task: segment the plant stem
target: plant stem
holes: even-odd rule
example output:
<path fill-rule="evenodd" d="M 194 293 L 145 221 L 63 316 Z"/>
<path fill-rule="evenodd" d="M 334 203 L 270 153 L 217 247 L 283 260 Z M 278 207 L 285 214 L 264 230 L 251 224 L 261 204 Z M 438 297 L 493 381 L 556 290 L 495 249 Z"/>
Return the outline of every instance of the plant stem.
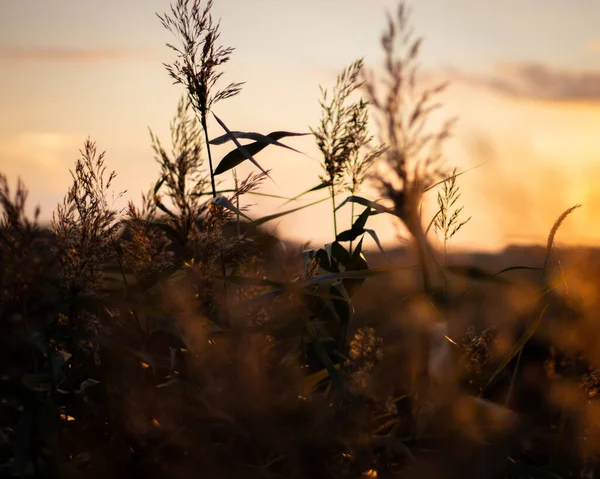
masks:
<path fill-rule="evenodd" d="M 213 198 L 216 198 L 216 188 L 214 176 L 211 152 L 208 134 L 208 129 L 206 119 L 206 110 L 201 111 L 201 122 L 205 137 L 205 142 L 207 150 L 209 165 L 212 193 Z M 221 250 L 221 267 L 223 276 L 227 276 L 224 254 Z M 225 310 L 223 313 L 225 317 L 223 322 L 225 327 L 229 325 L 228 312 Z M 226 282 L 224 282 L 224 289 L 225 299 L 228 295 L 228 286 Z M 223 305 L 226 309 L 226 300 Z"/>
<path fill-rule="evenodd" d="M 331 188 L 332 210 L 333 215 L 334 233 L 334 234 L 337 239 L 337 227 L 336 208 L 335 197 L 334 188 L 332 184 Z"/>
<path fill-rule="evenodd" d="M 207 150 L 208 157 L 209 163 L 210 175 L 212 191 L 213 198 L 216 198 L 216 188 L 214 176 L 210 144 L 209 141 L 207 124 L 206 119 L 206 112 L 201 112 L 201 122 L 205 137 L 205 142 Z"/>
<path fill-rule="evenodd" d="M 518 354 L 516 363 L 511 378 L 508 391 L 505 400 L 505 407 L 510 407 L 510 402 L 516 382 L 516 378 L 518 373 L 522 355 L 523 351 L 523 348 L 521 348 Z"/>
<path fill-rule="evenodd" d="M 351 223 L 350 227 L 352 228 L 354 221 L 354 210 L 355 206 L 354 202 L 351 202 Z M 350 241 L 349 250 L 350 255 L 352 255 L 353 243 L 353 241 Z M 352 191 L 352 195 L 354 195 L 354 191 Z"/>

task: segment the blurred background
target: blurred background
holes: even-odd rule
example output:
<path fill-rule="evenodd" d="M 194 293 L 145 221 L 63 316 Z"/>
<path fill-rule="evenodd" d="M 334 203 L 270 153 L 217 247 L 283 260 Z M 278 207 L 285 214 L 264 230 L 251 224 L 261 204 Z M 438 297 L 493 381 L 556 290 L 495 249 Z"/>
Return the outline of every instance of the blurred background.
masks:
<path fill-rule="evenodd" d="M 600 238 L 600 115 L 600 3 L 594 0 L 572 2 L 540 0 L 495 2 L 476 0 L 421 0 L 413 3 L 413 23 L 424 40 L 421 59 L 426 81 L 452 81 L 444 97 L 443 116 L 458 116 L 459 121 L 446 150 L 449 168 L 465 169 L 484 164 L 459 178 L 465 215 L 474 217 L 449 245 L 460 249 L 496 250 L 512 243 L 542 243 L 558 214 L 577 202 L 584 206 L 561 227 L 558 243 L 592 245 Z M 19 0 L 1 0 L 0 11 L 0 168 L 14 183 L 19 175 L 30 189 L 30 208 L 41 204 L 43 221 L 48 221 L 70 184 L 70 171 L 88 135 L 107 153 L 107 167 L 118 172 L 114 191 L 128 190 L 121 201 L 138 200 L 158 176 L 159 168 L 153 159 L 148 126 L 169 146 L 168 126 L 184 88 L 173 85 L 162 64 L 175 58 L 165 43 L 173 40 L 154 14 L 168 11 L 169 0 L 106 0 L 102 2 Z M 337 73 L 362 55 L 368 67 L 377 69 L 381 62 L 380 36 L 386 24 L 386 11 L 395 11 L 397 0 L 216 0 L 212 13 L 221 18 L 222 44 L 236 48 L 223 80 L 247 82 L 239 96 L 218 104 L 216 113 L 232 129 L 267 133 L 274 130 L 307 132 L 319 122 L 319 85 L 332 89 Z M 267 149 L 256 157 L 275 180 L 264 184 L 264 192 L 292 197 L 317 184 L 321 169 L 315 141 L 309 136 L 283 141 L 309 155 L 303 156 L 281 149 Z M 330 241 L 333 229 L 328 202 L 269 224 L 284 238 L 317 243 Z M 395 243 L 399 230 L 388 218 L 376 217 L 372 224 L 385 244 Z M 255 199 L 252 218 L 279 210 L 282 201 Z M 224 133 L 215 122 L 210 126 L 213 137 Z M 218 147 L 217 161 L 232 147 Z M 320 199 L 318 192 L 302 201 Z M 245 165 L 240 174 L 253 170 Z M 365 196 L 378 197 L 373 190 Z"/>

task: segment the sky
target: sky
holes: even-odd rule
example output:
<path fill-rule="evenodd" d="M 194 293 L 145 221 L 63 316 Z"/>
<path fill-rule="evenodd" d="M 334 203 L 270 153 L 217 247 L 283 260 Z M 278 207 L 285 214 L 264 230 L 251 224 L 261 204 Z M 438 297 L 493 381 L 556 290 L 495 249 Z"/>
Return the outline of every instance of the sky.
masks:
<path fill-rule="evenodd" d="M 514 242 L 543 242 L 559 213 L 576 203 L 584 205 L 565 222 L 557 240 L 571 244 L 596 244 L 600 238 L 600 110 L 600 3 L 596 0 L 505 0 L 413 0 L 409 4 L 416 33 L 424 38 L 420 61 L 423 72 L 452 84 L 443 97 L 443 115 L 459 117 L 453 136 L 446 146 L 447 166 L 465 169 L 482 165 L 459 178 L 465 215 L 473 217 L 451 242 L 458 247 L 492 251 Z M 162 63 L 175 59 L 164 43 L 175 40 L 161 26 L 156 14 L 169 10 L 168 0 L 106 0 L 102 2 L 22 0 L 0 1 L 0 169 L 13 185 L 20 176 L 30 190 L 30 207 L 40 204 L 45 222 L 70 185 L 70 172 L 88 135 L 106 154 L 107 167 L 116 170 L 115 191 L 127 190 L 122 201 L 137 200 L 158 177 L 158 164 L 154 161 L 148 127 L 168 144 L 168 126 L 183 90 L 172 83 Z M 319 86 L 332 89 L 337 73 L 361 56 L 369 68 L 377 68 L 381 61 L 380 36 L 386 25 L 386 13 L 397 9 L 396 0 L 214 0 L 213 15 L 221 20 L 221 43 L 236 48 L 222 80 L 246 82 L 240 95 L 217 104 L 214 111 L 232 129 L 267 133 L 274 130 L 307 132 L 319 122 Z M 270 168 L 273 181 L 264 184 L 265 192 L 291 197 L 317 184 L 321 168 L 314 139 L 308 136 L 285 141 L 307 155 L 269 148 L 256 157 L 265 168 Z M 327 202 L 270 224 L 281 236 L 319 244 L 332 240 L 331 212 Z M 396 244 L 403 231 L 389 218 L 377 216 L 372 224 L 385 244 Z M 281 202 L 252 197 L 251 218 L 279 211 Z M 211 137 L 223 134 L 217 123 L 209 124 Z M 435 190 L 427 200 L 426 214 L 433 210 Z M 215 150 L 217 162 L 229 149 L 221 146 Z M 242 166 L 240 176 L 254 171 L 250 164 Z M 347 224 L 349 211 L 341 210 L 341 224 Z M 319 199 L 317 192 L 307 200 Z"/>

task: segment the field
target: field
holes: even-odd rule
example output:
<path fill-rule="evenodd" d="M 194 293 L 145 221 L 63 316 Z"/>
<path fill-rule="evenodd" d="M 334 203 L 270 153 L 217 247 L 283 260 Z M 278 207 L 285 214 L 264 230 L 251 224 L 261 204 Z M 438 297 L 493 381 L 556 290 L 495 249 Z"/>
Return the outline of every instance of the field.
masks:
<path fill-rule="evenodd" d="M 600 449 L 600 354 L 597 316 L 600 306 L 600 251 L 593 248 L 555 246 L 556 235 L 580 205 L 564 205 L 544 245 L 512 246 L 495 255 L 453 250 L 451 241 L 470 220 L 461 202 L 461 172 L 444 157 L 443 147 L 453 128 L 452 118 L 433 130 L 428 120 L 445 85 L 421 88 L 418 67 L 420 39 L 414 36 L 407 7 L 402 3 L 390 17 L 381 41 L 386 62 L 380 78 L 359 59 L 339 73 L 336 85 L 322 90 L 320 123 L 308 132 L 277 131 L 268 133 L 232 131 L 215 107 L 222 101 L 234 101 L 243 83 L 222 84 L 221 74 L 234 50 L 220 44 L 219 25 L 211 16 L 211 2 L 177 0 L 158 22 L 174 35 L 167 72 L 185 91 L 172 122 L 169 147 L 151 132 L 151 142 L 161 173 L 147 193 L 122 211 L 111 206 L 114 177 L 93 140 L 86 139 L 72 173 L 73 182 L 47 228 L 27 213 L 27 187 L 0 174 L 0 471 L 1 477 L 82 478 L 314 478 L 594 478 Z M 252 221 L 240 198 L 261 198 L 261 186 L 272 179 L 256 157 L 263 149 L 292 148 L 283 141 L 295 136 L 312 136 L 322 155 L 322 174 L 313 188 L 287 200 L 287 207 Z M 334 227 L 330 244 L 314 245 L 281 241 L 269 231 L 269 222 L 314 205 L 294 200 L 316 191 L 330 204 Z M 385 214 L 402 226 L 409 241 L 384 249 L 368 219 Z M 437 195 L 437 212 L 427 219 L 422 208 L 424 195 Z M 236 166 L 252 162 L 256 173 L 238 178 Z M 220 159 L 210 149 L 227 143 L 232 149 Z M 209 121 L 221 127 L 221 136 L 209 138 Z M 233 179 L 234 189 L 222 187 L 223 179 Z M 378 198 L 367 198 L 365 191 L 377 191 Z M 368 132 L 374 118 L 378 128 Z"/>

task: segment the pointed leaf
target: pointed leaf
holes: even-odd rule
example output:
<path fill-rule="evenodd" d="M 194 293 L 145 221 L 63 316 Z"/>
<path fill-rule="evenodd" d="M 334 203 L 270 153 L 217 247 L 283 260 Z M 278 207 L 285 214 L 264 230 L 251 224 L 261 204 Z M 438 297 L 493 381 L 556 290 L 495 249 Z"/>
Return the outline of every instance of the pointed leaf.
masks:
<path fill-rule="evenodd" d="M 86 389 L 87 389 L 96 385 L 100 384 L 100 382 L 96 380 L 89 378 L 88 378 L 81 383 L 79 387 L 79 392 L 81 393 L 85 393 Z"/>
<path fill-rule="evenodd" d="M 242 139 L 249 139 L 261 143 L 268 145 L 273 145 L 281 147 L 288 149 L 297 153 L 301 153 L 301 152 L 287 145 L 281 143 L 267 135 L 259 134 L 261 133 L 250 132 L 232 131 L 231 133 L 235 138 Z M 210 141 L 209 143 L 215 145 L 220 145 L 225 143 L 233 139 L 228 135 L 226 134 L 221 136 Z M 306 135 L 311 133 L 306 133 L 304 134 L 296 134 L 299 135 Z"/>
<path fill-rule="evenodd" d="M 251 221 L 251 218 L 246 215 L 240 210 L 232 204 L 230 200 L 224 196 L 221 195 L 216 197 L 211 200 L 211 203 L 225 208 L 236 214 L 245 218 Z"/>
<path fill-rule="evenodd" d="M 426 238 L 432 226 L 434 225 L 437 218 L 441 213 L 441 210 L 438 210 L 434 216 L 433 216 L 428 225 L 425 231 Z"/>
<path fill-rule="evenodd" d="M 376 202 L 372 201 L 356 195 L 351 195 L 344 200 L 338 207 L 337 205 L 336 211 L 341 208 L 345 205 L 350 202 L 356 203 L 376 210 L 377 211 L 370 214 L 388 213 L 396 215 L 393 210 L 385 207 Z"/>
<path fill-rule="evenodd" d="M 465 276 L 471 280 L 480 281 L 487 281 L 500 284 L 510 284 L 510 282 L 506 279 L 496 275 L 476 266 L 470 265 L 448 265 L 443 267 L 447 272 L 458 275 Z"/>
<path fill-rule="evenodd" d="M 314 390 L 317 385 L 326 379 L 330 377 L 329 372 L 326 367 L 321 370 L 307 376 L 305 378 L 303 382 L 303 387 L 304 395 L 307 396 Z M 339 370 L 340 365 L 336 363 L 335 368 Z"/>
<path fill-rule="evenodd" d="M 167 214 L 171 217 L 177 219 L 177 216 L 172 212 L 163 204 L 159 198 L 158 199 L 157 197 L 155 202 L 157 207 L 162 211 Z"/>
<path fill-rule="evenodd" d="M 249 160 L 266 175 L 266 176 L 270 178 L 268 174 L 256 161 L 253 157 L 251 153 L 243 146 L 239 142 L 224 123 L 224 122 L 217 117 L 213 111 L 213 115 L 217 121 L 230 137 L 235 144 L 238 150 L 242 155 Z M 223 164 L 223 159 L 219 165 Z M 216 171 L 214 174 L 217 175 Z"/>
<path fill-rule="evenodd" d="M 305 319 L 304 322 L 304 326 L 307 330 L 309 337 L 317 355 L 327 370 L 335 387 L 339 390 L 343 385 L 343 377 L 333 363 L 320 340 L 313 325 Z"/>
<path fill-rule="evenodd" d="M 534 334 L 541 323 L 543 317 L 549 305 L 546 305 L 538 316 L 524 333 L 513 347 L 510 353 L 502 362 L 490 378 L 483 390 L 487 389 L 494 380 L 507 366 L 518 353 L 522 350 L 525 345 Z"/>
<path fill-rule="evenodd" d="M 291 199 L 285 196 L 264 193 L 253 191 L 249 191 L 244 194 L 271 198 L 285 200 L 289 200 Z M 212 196 L 212 191 L 205 191 L 207 192 L 195 193 L 191 193 L 192 198 L 193 197 Z M 238 191 L 238 190 L 232 188 L 232 189 L 217 190 L 215 193 L 219 195 L 226 193 L 234 193 Z"/>
<path fill-rule="evenodd" d="M 237 149 L 231 151 L 226 155 L 222 159 L 215 170 L 214 175 L 219 175 L 236 167 L 247 159 L 247 156 L 238 149 Z M 267 145 L 254 142 L 243 147 L 248 154 L 255 155 L 264 149 Z"/>
<path fill-rule="evenodd" d="M 346 230 L 338 234 L 336 238 L 336 241 L 341 242 L 346 242 L 353 241 L 364 233 L 366 231 L 363 229 L 359 229 L 351 228 L 353 229 Z"/>
<path fill-rule="evenodd" d="M 284 205 L 288 203 L 296 200 L 309 193 L 323 189 L 331 186 L 331 181 L 324 181 L 318 185 L 309 189 L 298 195 L 288 200 Z"/>
<path fill-rule="evenodd" d="M 327 255 L 329 263 L 331 263 L 332 255 L 332 243 L 328 243 L 323 246 L 325 246 L 325 250 L 327 253 Z"/>
<path fill-rule="evenodd" d="M 255 226 L 261 225 L 267 222 L 287 215 L 303 209 L 323 202 L 331 198 L 327 197 L 317 201 L 295 208 L 263 217 L 253 221 L 251 224 Z"/>
<path fill-rule="evenodd" d="M 263 135 L 259 133 L 234 131 L 231 133 L 237 138 L 251 139 L 256 141 L 260 141 L 269 144 L 274 144 L 280 139 L 285 137 L 302 136 L 312 135 L 312 133 L 297 133 L 285 131 L 278 131 L 272 132 L 266 135 Z M 209 144 L 219 145 L 224 144 L 232 139 L 227 135 L 223 135 L 210 141 Z"/>
<path fill-rule="evenodd" d="M 389 258 L 385 252 L 376 233 L 373 229 L 365 229 L 364 231 L 370 235 L 375 242 L 379 249 L 388 260 L 389 260 Z"/>
<path fill-rule="evenodd" d="M 480 164 L 458 173 L 453 174 L 427 187 L 423 190 L 424 193 L 429 191 L 442 184 L 455 178 L 463 175 L 469 172 L 486 164 L 488 162 L 486 161 Z"/>
<path fill-rule="evenodd" d="M 330 290 L 331 294 L 339 297 L 339 299 L 334 299 L 332 302 L 337 316 L 340 322 L 340 336 L 339 341 L 342 351 L 344 351 L 346 347 L 347 337 L 351 316 L 354 311 L 348 292 L 346 290 L 342 281 L 338 281 L 331 285 Z"/>
<path fill-rule="evenodd" d="M 341 233 L 337 236 L 336 241 L 353 241 L 360 235 L 364 234 L 365 230 L 364 228 L 368 219 L 371 214 L 376 214 L 376 212 L 367 207 L 356 220 L 352 226 L 352 228 Z"/>
<path fill-rule="evenodd" d="M 349 253 L 339 242 L 336 241 L 332 243 L 332 256 L 341 264 L 346 267 L 351 261 L 351 257 Z"/>
<path fill-rule="evenodd" d="M 327 281 L 331 281 L 339 279 L 360 279 L 383 274 L 389 274 L 397 271 L 413 269 L 419 269 L 420 265 L 411 265 L 409 266 L 399 266 L 383 268 L 375 268 L 368 270 L 354 271 L 350 271 L 335 273 L 330 273 L 307 280 L 303 282 L 303 286 L 307 287 Z"/>
<path fill-rule="evenodd" d="M 153 191 L 155 196 L 156 194 L 157 196 L 158 192 L 166 180 L 168 176 L 168 175 L 164 174 L 156 183 Z"/>

